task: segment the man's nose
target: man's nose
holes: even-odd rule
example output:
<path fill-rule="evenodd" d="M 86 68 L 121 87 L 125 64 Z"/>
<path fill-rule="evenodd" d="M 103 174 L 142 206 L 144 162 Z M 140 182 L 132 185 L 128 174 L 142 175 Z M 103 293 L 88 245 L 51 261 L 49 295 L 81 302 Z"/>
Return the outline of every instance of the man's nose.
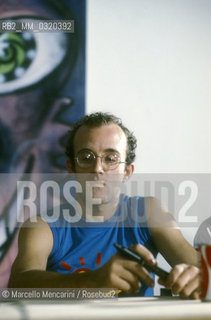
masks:
<path fill-rule="evenodd" d="M 99 156 L 97 156 L 95 160 L 94 166 L 93 167 L 93 171 L 96 173 L 103 173 L 104 169 L 103 171 L 103 167 L 102 158 Z"/>

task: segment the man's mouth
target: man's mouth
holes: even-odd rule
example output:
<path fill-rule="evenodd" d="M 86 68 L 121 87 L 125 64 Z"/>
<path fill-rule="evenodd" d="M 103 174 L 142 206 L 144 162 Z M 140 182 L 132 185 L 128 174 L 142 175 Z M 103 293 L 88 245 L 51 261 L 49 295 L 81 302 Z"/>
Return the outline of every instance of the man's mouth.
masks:
<path fill-rule="evenodd" d="M 93 181 L 92 183 L 92 187 L 96 188 L 100 188 L 105 187 L 106 183 L 103 181 Z"/>

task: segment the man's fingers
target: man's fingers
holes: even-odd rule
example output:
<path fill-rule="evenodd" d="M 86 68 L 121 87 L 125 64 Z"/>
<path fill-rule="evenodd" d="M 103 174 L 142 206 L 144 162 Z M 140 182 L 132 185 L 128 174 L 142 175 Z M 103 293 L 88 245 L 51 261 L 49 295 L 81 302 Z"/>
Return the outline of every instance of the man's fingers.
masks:
<path fill-rule="evenodd" d="M 123 263 L 125 269 L 128 270 L 133 273 L 136 277 L 144 282 L 147 286 L 152 287 L 154 286 L 154 281 L 152 277 L 147 270 L 138 263 L 139 262 L 125 260 Z"/>
<path fill-rule="evenodd" d="M 140 289 L 141 285 L 140 283 L 140 279 L 133 273 L 132 273 L 129 271 L 125 269 L 123 269 L 121 274 L 121 278 L 129 283 L 130 287 L 130 292 L 132 292 L 137 293 Z"/>
<path fill-rule="evenodd" d="M 184 264 L 178 264 L 180 265 L 176 265 L 171 271 L 166 280 L 165 282 L 164 280 L 163 283 L 166 287 L 167 288 L 172 288 L 175 283 L 176 283 L 178 279 L 184 271 L 186 267 L 186 265 Z M 162 281 L 161 281 L 159 280 L 160 285 L 162 282 Z M 176 288 L 175 289 L 176 291 Z"/>
<path fill-rule="evenodd" d="M 140 289 L 141 285 L 139 279 L 131 273 L 129 271 L 121 269 L 120 275 L 116 275 L 114 280 L 113 278 L 113 280 L 115 284 L 115 288 L 116 287 L 122 291 L 128 293 L 137 293 Z"/>
<path fill-rule="evenodd" d="M 154 286 L 154 281 L 148 270 L 142 266 L 139 262 L 134 261 L 124 257 L 121 253 L 117 253 L 112 259 L 111 268 L 111 274 L 118 275 L 118 288 L 126 292 L 131 292 L 136 293 L 140 288 L 140 280 L 142 280 L 147 286 L 152 287 Z M 148 263 L 153 266 L 156 262 L 156 260 L 151 252 L 146 248 L 139 244 L 129 248 L 132 250 L 144 259 Z M 111 279 L 111 282 L 114 283 L 114 279 Z"/>
<path fill-rule="evenodd" d="M 139 263 L 135 261 L 126 259 L 124 257 L 124 268 L 127 269 L 133 273 L 147 285 L 147 286 L 152 287 L 154 286 L 154 281 L 153 279 L 147 270 Z M 146 248 L 140 244 L 138 244 L 129 248 L 136 253 L 144 259 L 149 265 L 153 265 L 157 263 L 157 262 L 152 253 Z"/>
<path fill-rule="evenodd" d="M 163 285 L 167 288 L 172 289 L 172 293 L 175 294 L 180 294 L 181 297 L 185 298 L 190 296 L 198 300 L 199 296 L 197 293 L 199 286 L 199 270 L 197 267 L 184 264 L 180 264 L 175 266 L 170 273 L 166 281 L 159 280 L 158 282 Z"/>
<path fill-rule="evenodd" d="M 145 261 L 151 265 L 153 265 L 157 263 L 157 261 L 151 252 L 145 247 L 140 244 L 138 244 L 132 247 L 129 248 L 132 250 L 142 257 Z"/>
<path fill-rule="evenodd" d="M 198 291 L 194 291 L 191 295 L 191 298 L 196 299 L 200 299 L 200 293 Z"/>
<path fill-rule="evenodd" d="M 187 284 L 187 285 L 182 288 L 180 292 L 180 296 L 183 298 L 191 297 L 195 299 L 199 299 L 199 291 L 198 293 L 196 289 L 198 286 L 198 279 L 196 278 L 194 279 Z"/>

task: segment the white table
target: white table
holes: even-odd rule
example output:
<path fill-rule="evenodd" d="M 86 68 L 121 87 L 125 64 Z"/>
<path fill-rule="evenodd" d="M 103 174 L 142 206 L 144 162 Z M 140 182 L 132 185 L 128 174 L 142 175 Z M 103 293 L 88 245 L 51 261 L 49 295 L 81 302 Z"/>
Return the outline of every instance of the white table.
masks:
<path fill-rule="evenodd" d="M 69 319 L 78 320 L 84 319 L 89 320 L 106 320 L 111 319 L 128 320 L 139 319 L 150 320 L 163 319 L 176 320 L 180 319 L 184 320 L 188 319 L 195 320 L 211 319 L 211 302 L 202 302 L 198 300 L 182 300 L 176 297 L 168 298 L 142 298 L 139 297 L 135 298 L 124 298 L 100 300 L 89 300 L 53 301 L 25 300 L 9 302 L 4 302 L 0 303 L 0 319 L 3 320 L 57 320 L 65 320 Z"/>

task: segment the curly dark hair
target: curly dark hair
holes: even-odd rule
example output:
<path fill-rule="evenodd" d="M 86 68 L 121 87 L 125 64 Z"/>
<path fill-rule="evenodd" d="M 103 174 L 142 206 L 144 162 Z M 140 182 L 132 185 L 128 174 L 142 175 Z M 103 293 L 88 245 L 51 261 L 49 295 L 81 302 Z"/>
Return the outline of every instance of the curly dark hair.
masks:
<path fill-rule="evenodd" d="M 66 147 L 66 154 L 67 156 L 70 160 L 73 165 L 74 165 L 74 138 L 76 134 L 76 133 L 81 126 L 86 126 L 91 128 L 103 126 L 103 125 L 114 124 L 118 125 L 123 131 L 125 133 L 127 140 L 127 147 L 126 164 L 128 165 L 135 161 L 135 151 L 137 144 L 137 140 L 131 131 L 124 126 L 121 120 L 121 119 L 110 113 L 97 112 L 85 116 L 75 123 L 71 129 L 68 133 Z"/>

